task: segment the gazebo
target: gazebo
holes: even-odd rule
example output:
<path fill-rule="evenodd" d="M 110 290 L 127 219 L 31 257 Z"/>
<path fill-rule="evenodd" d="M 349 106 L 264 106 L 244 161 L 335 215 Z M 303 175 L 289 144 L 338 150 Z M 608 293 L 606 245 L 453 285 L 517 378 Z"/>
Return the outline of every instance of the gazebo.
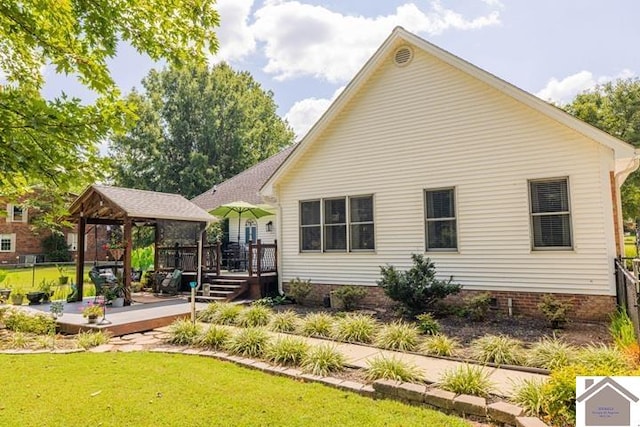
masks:
<path fill-rule="evenodd" d="M 185 225 L 194 229 L 198 248 L 197 282 L 199 287 L 202 281 L 201 272 L 202 248 L 205 229 L 209 223 L 214 222 L 215 218 L 199 207 L 180 195 L 101 185 L 90 185 L 70 206 L 70 220 L 78 224 L 78 248 L 84 248 L 86 225 L 108 225 L 123 226 L 123 234 L 124 250 L 122 262 L 124 287 L 130 304 L 131 274 L 132 226 L 152 226 L 156 228 L 156 247 L 158 242 L 158 228 L 171 224 Z M 76 268 L 78 299 L 82 301 L 84 269 L 84 250 L 79 250 Z"/>

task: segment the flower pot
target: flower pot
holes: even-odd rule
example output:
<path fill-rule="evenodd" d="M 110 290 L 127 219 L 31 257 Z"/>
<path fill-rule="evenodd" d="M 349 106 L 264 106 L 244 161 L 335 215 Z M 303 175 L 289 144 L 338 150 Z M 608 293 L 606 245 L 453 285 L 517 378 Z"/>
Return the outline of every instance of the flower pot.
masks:
<path fill-rule="evenodd" d="M 98 316 L 88 316 L 87 318 L 87 322 L 90 324 L 96 324 Z"/>
<path fill-rule="evenodd" d="M 116 308 L 119 307 L 123 307 L 124 305 L 124 298 L 122 297 L 117 297 L 112 300 L 112 307 Z"/>
<path fill-rule="evenodd" d="M 109 252 L 116 262 L 117 261 L 121 260 L 122 257 L 124 253 L 124 249 L 121 249 L 118 248 L 114 249 L 109 249 Z"/>
<path fill-rule="evenodd" d="M 67 276 L 60 276 L 58 279 L 59 284 L 62 285 L 66 285 L 68 282 L 69 277 Z"/>
<path fill-rule="evenodd" d="M 6 288 L 2 288 L 1 290 L 0 288 L 0 300 L 4 302 L 8 300 L 11 293 L 11 289 Z"/>
<path fill-rule="evenodd" d="M 33 292 L 28 292 L 26 296 L 29 302 L 29 305 L 39 305 L 44 297 L 45 293 L 41 291 L 35 291 Z"/>
<path fill-rule="evenodd" d="M 13 305 L 21 305 L 23 304 L 24 296 L 25 295 L 19 294 L 12 294 L 11 296 L 11 300 Z"/>

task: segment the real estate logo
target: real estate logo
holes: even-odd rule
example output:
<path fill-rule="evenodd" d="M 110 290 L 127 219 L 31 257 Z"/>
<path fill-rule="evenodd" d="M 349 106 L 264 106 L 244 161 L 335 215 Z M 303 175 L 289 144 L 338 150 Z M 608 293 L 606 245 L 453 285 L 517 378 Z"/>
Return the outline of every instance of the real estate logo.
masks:
<path fill-rule="evenodd" d="M 576 378 L 576 427 L 640 427 L 640 377 L 623 376 L 611 377 L 586 377 L 582 376 Z"/>

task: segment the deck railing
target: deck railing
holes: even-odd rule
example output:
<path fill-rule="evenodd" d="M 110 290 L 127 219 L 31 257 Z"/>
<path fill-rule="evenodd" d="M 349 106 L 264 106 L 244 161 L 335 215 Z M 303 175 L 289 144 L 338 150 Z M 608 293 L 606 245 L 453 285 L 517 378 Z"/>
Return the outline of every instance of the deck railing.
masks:
<path fill-rule="evenodd" d="M 250 276 L 260 276 L 266 273 L 277 273 L 277 240 L 272 244 L 263 244 L 259 238 L 255 244 L 251 242 L 249 245 L 248 254 L 248 267 Z"/>

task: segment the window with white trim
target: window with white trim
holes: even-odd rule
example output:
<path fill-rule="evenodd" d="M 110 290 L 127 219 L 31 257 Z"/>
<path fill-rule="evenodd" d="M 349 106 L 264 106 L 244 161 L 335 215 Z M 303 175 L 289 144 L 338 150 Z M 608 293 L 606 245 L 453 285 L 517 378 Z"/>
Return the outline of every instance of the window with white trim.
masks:
<path fill-rule="evenodd" d="M 346 237 L 347 231 L 346 206 L 346 198 L 338 198 L 334 199 L 323 199 L 324 209 L 324 251 L 346 251 L 347 247 L 347 241 Z"/>
<path fill-rule="evenodd" d="M 14 232 L 13 234 L 0 234 L 0 252 L 15 252 L 15 240 L 16 236 Z"/>
<path fill-rule="evenodd" d="M 350 247 L 352 251 L 367 250 L 371 250 L 375 249 L 375 242 L 373 204 L 373 196 L 355 196 L 349 198 L 350 214 Z"/>
<path fill-rule="evenodd" d="M 313 200 L 309 201 L 304 201 L 300 202 L 300 251 L 321 251 L 321 215 L 320 208 L 321 204 L 320 200 Z"/>
<path fill-rule="evenodd" d="M 554 178 L 542 180 L 529 180 L 530 208 L 532 235 L 532 246 L 534 250 L 555 249 L 572 249 L 571 211 L 570 211 L 568 178 Z"/>
<path fill-rule="evenodd" d="M 22 222 L 27 223 L 27 209 L 19 205 L 7 204 L 8 222 Z"/>
<path fill-rule="evenodd" d="M 457 230 L 454 188 L 444 188 L 446 189 L 425 190 L 425 229 L 426 251 L 453 251 L 457 250 Z"/>

